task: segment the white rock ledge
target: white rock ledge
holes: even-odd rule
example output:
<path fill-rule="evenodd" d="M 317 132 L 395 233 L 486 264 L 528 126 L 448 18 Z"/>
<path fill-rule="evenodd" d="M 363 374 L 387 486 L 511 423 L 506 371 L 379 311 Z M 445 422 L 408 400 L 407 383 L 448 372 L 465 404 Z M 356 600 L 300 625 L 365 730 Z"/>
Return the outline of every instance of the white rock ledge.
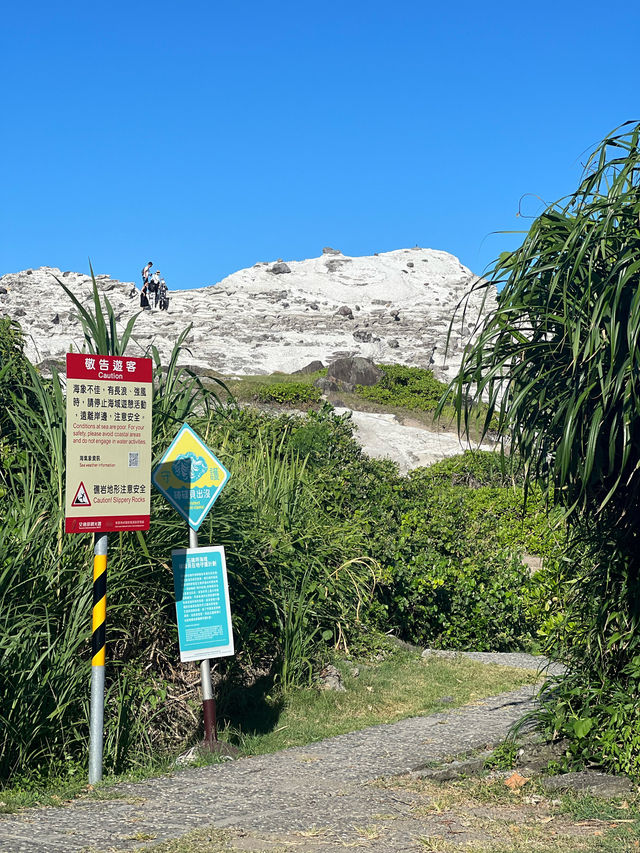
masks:
<path fill-rule="evenodd" d="M 273 262 L 259 264 L 232 274 L 213 286 L 170 292 L 169 312 L 147 311 L 139 314 L 129 354 L 141 355 L 152 342 L 166 360 L 180 331 L 193 323 L 187 342 L 191 352 L 184 355 L 183 364 L 224 374 L 247 375 L 280 371 L 290 373 L 317 359 L 325 364 L 342 355 L 362 355 L 380 362 L 431 367 L 441 380 L 456 374 L 463 348 L 471 338 L 482 300 L 477 293 L 469 299 L 464 323 L 459 311 L 445 358 L 447 332 L 456 308 L 477 278 L 449 253 L 415 247 L 367 257 L 348 257 L 336 252 L 307 260 L 286 262 L 289 272 L 272 273 Z M 60 361 L 70 349 L 82 350 L 83 336 L 75 307 L 53 278 L 59 277 L 85 306 L 93 306 L 90 276 L 43 266 L 39 269 L 7 274 L 0 278 L 0 313 L 18 320 L 26 334 L 26 352 L 31 361 L 46 368 L 50 361 Z M 99 291 L 112 302 L 121 331 L 133 314 L 139 312 L 139 287 L 101 275 L 97 277 Z M 495 305 L 495 292 L 490 293 L 484 312 Z"/>

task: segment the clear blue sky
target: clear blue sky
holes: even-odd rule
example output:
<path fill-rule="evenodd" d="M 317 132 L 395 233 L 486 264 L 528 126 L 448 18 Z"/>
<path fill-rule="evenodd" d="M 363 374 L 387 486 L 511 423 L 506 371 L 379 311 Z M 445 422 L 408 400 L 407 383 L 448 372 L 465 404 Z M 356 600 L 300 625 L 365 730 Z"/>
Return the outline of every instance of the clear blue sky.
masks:
<path fill-rule="evenodd" d="M 202 286 L 260 260 L 316 257 L 327 244 L 355 256 L 417 245 L 450 251 L 477 273 L 517 240 L 491 232 L 521 228 L 525 220 L 516 218 L 521 196 L 530 192 L 550 202 L 574 189 L 584 151 L 625 120 L 639 118 L 640 75 L 637 54 L 640 17 L 638 2 L 478 2 L 432 3 L 427 0 L 367 0 L 191 2 L 42 2 L 4 4 L 0 26 L 0 143 L 3 167 L 0 194 L 0 274 L 45 265 L 86 272 L 90 255 L 96 271 L 138 282 L 141 266 L 152 258 L 172 288 Z M 535 197 L 524 201 L 527 214 L 540 210 Z"/>

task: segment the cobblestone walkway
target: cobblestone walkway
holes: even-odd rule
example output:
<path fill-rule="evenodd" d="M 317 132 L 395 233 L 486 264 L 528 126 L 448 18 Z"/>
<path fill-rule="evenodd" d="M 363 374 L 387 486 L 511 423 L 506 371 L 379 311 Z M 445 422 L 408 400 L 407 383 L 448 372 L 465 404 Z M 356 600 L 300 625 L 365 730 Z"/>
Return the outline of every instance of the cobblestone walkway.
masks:
<path fill-rule="evenodd" d="M 368 851 L 409 851 L 423 849 L 416 840 L 419 830 L 412 812 L 411 796 L 373 784 L 376 779 L 405 773 L 450 756 L 495 744 L 505 736 L 511 725 L 533 706 L 534 687 L 527 686 L 509 693 L 479 701 L 461 708 L 374 727 L 272 754 L 202 768 L 183 770 L 170 777 L 161 777 L 133 784 L 122 784 L 108 790 L 117 798 L 105 801 L 75 801 L 62 808 L 33 809 L 0 818 L 0 853 L 72 853 L 76 851 L 126 851 L 139 849 L 207 827 L 232 829 L 229 850 L 287 850 L 306 851 L 342 849 L 346 846 L 365 846 Z M 372 838 L 369 829 L 381 815 L 392 816 L 382 838 Z"/>

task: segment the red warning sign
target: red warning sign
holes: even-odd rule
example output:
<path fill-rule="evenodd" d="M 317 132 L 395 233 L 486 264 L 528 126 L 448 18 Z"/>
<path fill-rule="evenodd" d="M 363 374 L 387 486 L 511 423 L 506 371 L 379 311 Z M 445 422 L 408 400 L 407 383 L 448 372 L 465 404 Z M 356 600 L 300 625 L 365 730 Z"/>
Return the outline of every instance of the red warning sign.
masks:
<path fill-rule="evenodd" d="M 74 498 L 71 505 L 73 507 L 86 507 L 91 506 L 91 502 L 89 498 L 85 487 L 83 482 L 81 482 L 77 490 Z"/>
<path fill-rule="evenodd" d="M 150 492 L 153 359 L 86 353 L 67 353 L 66 418 L 67 431 L 66 456 L 65 529 L 67 533 L 98 533 L 133 530 L 148 530 L 150 525 Z"/>

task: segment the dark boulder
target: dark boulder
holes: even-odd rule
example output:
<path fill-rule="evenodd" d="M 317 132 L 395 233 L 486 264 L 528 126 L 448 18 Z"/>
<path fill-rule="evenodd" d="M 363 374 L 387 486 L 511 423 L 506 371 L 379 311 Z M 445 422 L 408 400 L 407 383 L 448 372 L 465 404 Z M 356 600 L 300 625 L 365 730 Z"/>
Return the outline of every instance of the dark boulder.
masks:
<path fill-rule="evenodd" d="M 330 394 L 344 390 L 342 384 L 333 379 L 326 377 L 319 377 L 318 379 L 314 380 L 313 385 L 321 390 L 325 394 Z"/>
<path fill-rule="evenodd" d="M 319 360 L 315 360 L 310 363 L 302 368 L 293 372 L 293 375 L 306 375 L 315 373 L 320 370 L 324 369 L 324 364 Z"/>
<path fill-rule="evenodd" d="M 274 275 L 291 273 L 291 269 L 286 263 L 282 262 L 278 262 L 273 264 L 269 271 Z"/>
<path fill-rule="evenodd" d="M 343 305 L 335 312 L 336 316 L 342 316 L 348 319 L 354 319 L 353 311 L 350 307 Z"/>
<path fill-rule="evenodd" d="M 372 335 L 371 331 L 358 329 L 358 330 L 354 331 L 353 336 L 356 340 L 363 342 L 370 342 L 372 339 Z"/>
<path fill-rule="evenodd" d="M 371 359 L 357 356 L 338 359 L 328 366 L 327 378 L 343 390 L 351 391 L 358 385 L 370 386 L 376 384 L 384 375 L 383 371 L 378 368 Z"/>

